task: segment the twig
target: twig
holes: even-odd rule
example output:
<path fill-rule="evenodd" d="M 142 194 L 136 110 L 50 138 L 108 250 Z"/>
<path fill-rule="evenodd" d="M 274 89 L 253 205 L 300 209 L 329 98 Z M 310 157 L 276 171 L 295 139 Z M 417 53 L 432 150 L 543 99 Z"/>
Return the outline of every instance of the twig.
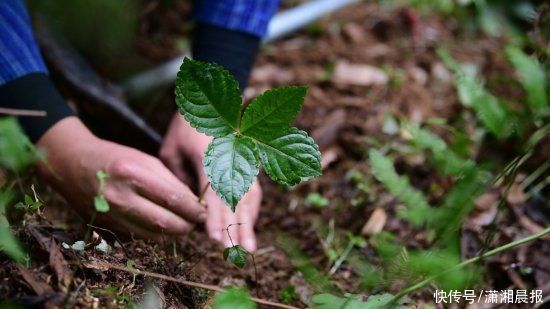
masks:
<path fill-rule="evenodd" d="M 6 108 L 0 107 L 0 114 L 2 114 L 14 116 L 26 116 L 43 117 L 47 116 L 47 112 L 46 111 L 36 110 L 30 110 L 18 109 Z"/>
<path fill-rule="evenodd" d="M 210 185 L 210 181 L 209 183 L 208 181 L 201 191 L 198 199 L 198 202 L 201 203 L 204 198 L 205 194 L 208 189 Z"/>
<path fill-rule="evenodd" d="M 482 254 L 462 262 L 438 274 L 430 276 L 416 284 L 405 289 L 393 297 L 391 303 L 394 303 L 407 294 L 419 289 L 425 286 L 430 283 L 437 278 L 441 276 L 450 272 L 468 265 L 479 261 L 483 259 L 529 242 L 540 238 L 550 233 L 550 228 L 546 228 L 546 229 L 536 234 L 506 244 L 486 252 Z"/>
<path fill-rule="evenodd" d="M 218 292 L 224 292 L 225 290 L 217 286 L 184 280 L 161 274 L 137 269 L 132 270 L 126 267 L 119 265 L 112 264 L 107 262 L 99 261 L 101 262 L 88 263 L 84 263 L 84 267 L 92 268 L 100 270 L 117 270 L 126 272 L 137 275 L 141 275 L 145 276 L 164 280 L 177 283 L 188 286 L 205 289 Z M 251 300 L 257 303 L 270 306 L 281 308 L 293 309 L 297 309 L 297 307 L 292 306 L 270 301 L 254 297 L 250 297 Z"/>

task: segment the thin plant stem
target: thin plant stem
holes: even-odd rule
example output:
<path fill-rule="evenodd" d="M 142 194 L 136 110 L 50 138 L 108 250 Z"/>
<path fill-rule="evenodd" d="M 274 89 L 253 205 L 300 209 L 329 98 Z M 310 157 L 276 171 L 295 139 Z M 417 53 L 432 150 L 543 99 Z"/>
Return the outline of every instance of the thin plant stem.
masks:
<path fill-rule="evenodd" d="M 92 227 L 94 222 L 97 215 L 97 211 L 95 209 L 92 214 L 92 216 L 85 235 L 84 240 L 85 245 L 88 241 L 91 234 Z"/>
<path fill-rule="evenodd" d="M 391 304 L 397 301 L 407 294 L 417 290 L 427 285 L 437 278 L 452 271 L 459 269 L 463 267 L 477 262 L 483 259 L 505 251 L 529 242 L 540 238 L 550 233 L 550 227 L 538 233 L 506 244 L 504 245 L 488 251 L 482 254 L 464 261 L 447 270 L 437 274 L 429 277 L 403 290 L 392 298 Z"/>
<path fill-rule="evenodd" d="M 196 282 L 188 281 L 180 279 L 157 273 L 150 272 L 136 269 L 130 269 L 124 266 L 120 265 L 111 264 L 107 262 L 99 261 L 95 261 L 92 263 L 88 263 L 84 264 L 85 267 L 90 268 L 97 269 L 101 271 L 105 271 L 106 269 L 110 269 L 122 271 L 137 275 L 141 275 L 149 277 L 161 279 L 167 281 L 175 282 L 184 285 L 192 287 L 205 289 L 214 291 L 219 292 L 224 292 L 224 289 L 214 285 L 210 285 Z M 281 308 L 296 309 L 297 307 L 292 306 L 270 301 L 254 297 L 250 297 L 250 300 L 260 304 Z"/>
<path fill-rule="evenodd" d="M 349 242 L 349 243 L 344 251 L 335 262 L 329 273 L 330 276 L 334 275 L 343 263 L 348 257 L 351 251 L 355 245 L 356 243 L 351 238 Z"/>
<path fill-rule="evenodd" d="M 198 201 L 199 203 L 203 203 L 202 202 L 204 198 L 205 194 L 207 191 L 210 185 L 210 181 L 209 183 L 208 181 L 201 191 L 199 196 Z"/>

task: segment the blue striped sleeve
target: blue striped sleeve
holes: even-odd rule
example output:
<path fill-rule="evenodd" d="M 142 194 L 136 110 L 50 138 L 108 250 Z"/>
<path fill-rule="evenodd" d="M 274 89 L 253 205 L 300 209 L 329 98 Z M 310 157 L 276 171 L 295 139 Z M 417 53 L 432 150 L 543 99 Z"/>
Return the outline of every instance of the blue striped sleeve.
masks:
<path fill-rule="evenodd" d="M 0 85 L 1 85 L 25 75 L 32 73 L 47 73 L 47 70 L 32 32 L 29 16 L 22 0 L 0 0 Z"/>
<path fill-rule="evenodd" d="M 279 5 L 279 0 L 196 0 L 194 3 L 194 11 L 193 16 L 196 21 L 205 23 L 229 29 L 243 32 L 257 36 L 262 37 L 266 34 L 269 21 L 276 11 Z"/>

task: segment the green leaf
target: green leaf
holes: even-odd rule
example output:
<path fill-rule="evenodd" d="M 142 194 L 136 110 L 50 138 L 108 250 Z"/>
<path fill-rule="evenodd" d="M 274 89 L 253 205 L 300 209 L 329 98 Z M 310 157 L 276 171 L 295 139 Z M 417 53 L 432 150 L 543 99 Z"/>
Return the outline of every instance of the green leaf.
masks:
<path fill-rule="evenodd" d="M 285 304 L 289 304 L 293 302 L 294 300 L 298 300 L 299 298 L 298 294 L 296 293 L 296 289 L 294 285 L 289 285 L 279 290 L 279 297 L 282 303 Z"/>
<path fill-rule="evenodd" d="M 417 147 L 421 149 L 429 149 L 433 157 L 438 168 L 444 173 L 456 176 L 460 176 L 464 174 L 465 169 L 473 166 L 475 164 L 470 160 L 464 159 L 459 156 L 447 146 L 446 142 L 438 136 L 427 130 L 416 127 L 405 121 L 402 126 L 411 136 L 411 142 Z"/>
<path fill-rule="evenodd" d="M 25 251 L 21 247 L 18 240 L 13 234 L 9 226 L 9 224 L 5 216 L 5 208 L 9 206 L 13 201 L 16 195 L 11 191 L 0 192 L 0 251 L 2 252 L 15 261 L 21 263 L 21 264 L 25 261 L 26 255 Z"/>
<path fill-rule="evenodd" d="M 185 58 L 177 76 L 175 93 L 176 95 L 176 102 L 185 118 L 196 130 L 211 136 L 218 137 L 226 135 L 237 130 L 242 108 L 242 101 L 238 84 L 234 77 L 226 70 L 222 67 L 213 63 L 197 61 Z"/>
<path fill-rule="evenodd" d="M 228 261 L 232 263 L 239 268 L 243 268 L 245 266 L 247 258 L 248 253 L 243 247 L 239 245 L 234 245 L 236 246 L 226 248 L 224 249 L 223 254 L 224 260 Z"/>
<path fill-rule="evenodd" d="M 390 294 L 372 295 L 365 301 L 362 301 L 362 295 L 347 294 L 345 299 L 331 294 L 319 294 L 312 297 L 313 308 L 318 309 L 331 309 L 335 308 L 356 309 L 374 309 L 383 308 L 389 305 L 392 306 L 386 308 L 407 308 L 409 307 L 401 305 L 409 300 L 403 299 L 392 305 L 390 303 L 394 296 Z"/>
<path fill-rule="evenodd" d="M 250 301 L 250 296 L 247 291 L 243 288 L 229 288 L 222 292 L 217 294 L 214 303 L 214 308 L 219 309 L 252 309 L 257 308 L 256 304 L 251 300 Z"/>
<path fill-rule="evenodd" d="M 515 46 L 510 45 L 506 47 L 506 53 L 509 60 L 515 68 L 519 76 L 524 88 L 527 93 L 527 100 L 531 108 L 536 115 L 540 117 L 548 115 L 549 111 L 548 99 L 546 91 L 546 75 L 544 67 L 535 59 L 527 55 Z"/>
<path fill-rule="evenodd" d="M 483 92 L 483 94 L 476 97 L 473 102 L 473 107 L 475 110 L 477 116 L 488 130 L 495 135 L 502 138 L 508 136 L 511 132 L 510 122 L 507 115 L 507 111 L 502 106 L 498 98 L 487 92 Z"/>
<path fill-rule="evenodd" d="M 299 111 L 303 103 L 307 91 L 307 87 L 289 86 L 268 90 L 254 99 L 254 100 L 246 109 L 243 115 L 240 129 L 242 134 L 255 137 L 269 137 L 287 129 Z"/>
<path fill-rule="evenodd" d="M 220 198 L 234 211 L 238 202 L 241 198 L 248 190 L 256 178 L 259 171 L 259 163 L 257 159 L 257 151 L 255 143 L 248 137 L 230 134 L 223 137 L 217 137 L 211 142 L 206 151 L 203 161 L 206 173 L 213 189 Z"/>
<path fill-rule="evenodd" d="M 285 131 L 278 134 L 269 139 L 255 140 L 258 146 L 260 153 L 260 160 L 266 173 L 274 180 L 282 184 L 290 185 L 294 185 L 302 181 L 321 175 L 321 161 L 319 149 L 311 137 L 309 137 L 306 132 L 294 128 L 290 128 Z"/>
<path fill-rule="evenodd" d="M 11 117 L 9 117 L 0 119 L 0 165 L 11 171 L 20 171 L 24 169 L 34 162 L 38 157 L 38 155 L 34 149 L 34 148 L 26 136 L 21 129 L 16 119 Z"/>
<path fill-rule="evenodd" d="M 413 188 L 410 184 L 407 178 L 399 176 L 395 170 L 392 161 L 377 151 L 372 149 L 369 154 L 369 159 L 372 171 L 377 180 L 379 181 L 387 187 L 391 194 L 397 197 L 398 200 L 408 207 L 398 214 L 403 217 L 418 227 L 424 223 L 430 211 L 430 207 L 423 193 Z"/>
<path fill-rule="evenodd" d="M 241 198 L 249 189 L 256 177 L 261 162 L 269 176 L 276 181 L 289 185 L 293 185 L 321 174 L 320 153 L 317 145 L 306 133 L 297 129 L 288 127 L 302 106 L 307 88 L 291 86 L 269 90 L 256 98 L 241 117 L 242 101 L 236 80 L 230 73 L 214 63 L 201 62 L 185 58 L 176 81 L 176 102 L 185 118 L 198 131 L 215 137 L 206 151 L 203 163 L 212 188 L 233 211 Z"/>
<path fill-rule="evenodd" d="M 110 206 L 102 193 L 94 198 L 94 204 L 95 210 L 99 212 L 104 213 L 108 212 L 110 210 Z"/>

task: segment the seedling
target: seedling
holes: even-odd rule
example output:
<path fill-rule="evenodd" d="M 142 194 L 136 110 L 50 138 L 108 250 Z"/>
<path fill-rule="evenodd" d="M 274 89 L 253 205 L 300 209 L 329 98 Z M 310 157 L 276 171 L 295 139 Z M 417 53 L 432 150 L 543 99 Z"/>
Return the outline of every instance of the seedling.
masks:
<path fill-rule="evenodd" d="M 271 89 L 258 96 L 243 112 L 242 99 L 237 81 L 227 70 L 213 63 L 197 61 L 185 58 L 178 74 L 175 87 L 176 101 L 180 111 L 188 122 L 199 132 L 214 137 L 204 155 L 203 164 L 211 186 L 218 196 L 234 211 L 239 200 L 249 189 L 256 178 L 261 163 L 268 176 L 279 183 L 291 186 L 312 178 L 321 175 L 320 151 L 317 145 L 305 132 L 289 126 L 302 106 L 307 88 L 294 86 Z"/>

